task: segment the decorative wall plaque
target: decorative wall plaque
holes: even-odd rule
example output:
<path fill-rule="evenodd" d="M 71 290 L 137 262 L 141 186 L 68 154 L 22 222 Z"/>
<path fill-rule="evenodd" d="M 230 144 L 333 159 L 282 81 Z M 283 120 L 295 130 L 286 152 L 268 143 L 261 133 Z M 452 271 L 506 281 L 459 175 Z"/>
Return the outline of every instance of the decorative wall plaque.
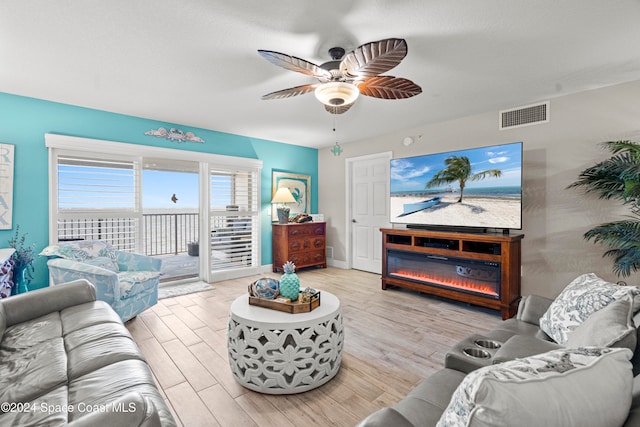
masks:
<path fill-rule="evenodd" d="M 14 145 L 0 143 L 0 230 L 8 230 L 12 229 L 13 190 L 14 172 Z"/>
<path fill-rule="evenodd" d="M 152 130 L 145 132 L 145 135 L 155 136 L 167 139 L 171 141 L 177 141 L 178 143 L 187 142 L 191 142 L 204 143 L 204 140 L 202 138 L 195 136 L 195 134 L 191 132 L 185 132 L 179 129 L 175 128 L 171 128 L 167 130 L 161 127 L 156 130 Z"/>

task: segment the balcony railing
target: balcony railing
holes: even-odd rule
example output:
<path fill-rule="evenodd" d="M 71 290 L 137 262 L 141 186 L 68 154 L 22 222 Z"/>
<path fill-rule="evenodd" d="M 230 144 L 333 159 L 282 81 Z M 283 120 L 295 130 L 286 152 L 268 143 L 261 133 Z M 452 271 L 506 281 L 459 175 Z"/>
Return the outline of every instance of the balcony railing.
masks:
<path fill-rule="evenodd" d="M 142 224 L 143 236 L 143 246 L 144 254 L 151 256 L 160 255 L 175 255 L 188 252 L 187 243 L 198 241 L 199 231 L 199 215 L 195 213 L 163 213 L 161 214 L 143 214 Z M 58 228 L 58 241 L 87 240 L 105 240 L 118 249 L 125 250 L 135 250 L 135 233 L 138 220 L 129 218 L 102 218 L 98 219 L 89 218 L 85 219 L 74 219 L 60 220 Z"/>
<path fill-rule="evenodd" d="M 199 237 L 199 213 L 151 213 L 142 215 L 143 245 L 144 254 L 151 256 L 164 255 L 176 255 L 188 252 L 188 243 L 197 242 Z M 133 218 L 105 218 L 95 219 L 91 218 L 81 219 L 60 219 L 58 226 L 58 241 L 87 240 L 104 240 L 113 245 L 116 249 L 135 251 L 136 232 L 138 220 Z M 212 239 L 213 249 L 228 252 L 238 251 L 237 246 L 242 242 L 242 252 L 250 251 L 251 241 L 251 231 L 244 226 L 251 223 L 250 217 L 238 216 L 245 219 L 231 219 L 227 216 L 215 216 L 211 218 Z M 241 221 L 240 227 L 233 221 Z"/>
<path fill-rule="evenodd" d="M 143 224 L 144 236 L 143 245 L 145 254 L 152 256 L 184 253 L 188 251 L 187 244 L 190 242 L 197 242 L 199 234 L 199 215 L 196 213 L 170 213 L 168 214 L 143 214 Z"/>

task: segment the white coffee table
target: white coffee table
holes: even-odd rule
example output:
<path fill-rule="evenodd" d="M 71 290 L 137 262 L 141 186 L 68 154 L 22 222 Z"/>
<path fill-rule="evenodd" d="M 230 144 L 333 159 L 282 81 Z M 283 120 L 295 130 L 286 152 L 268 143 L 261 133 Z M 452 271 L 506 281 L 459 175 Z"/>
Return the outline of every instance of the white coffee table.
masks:
<path fill-rule="evenodd" d="M 309 313 L 292 314 L 248 304 L 248 295 L 239 296 L 231 305 L 228 327 L 227 341 L 230 367 L 237 381 L 243 386 L 255 391 L 271 394 L 290 394 L 308 391 L 326 383 L 336 375 L 340 367 L 344 336 L 341 307 L 339 299 L 329 292 L 321 291 L 321 305 Z"/>

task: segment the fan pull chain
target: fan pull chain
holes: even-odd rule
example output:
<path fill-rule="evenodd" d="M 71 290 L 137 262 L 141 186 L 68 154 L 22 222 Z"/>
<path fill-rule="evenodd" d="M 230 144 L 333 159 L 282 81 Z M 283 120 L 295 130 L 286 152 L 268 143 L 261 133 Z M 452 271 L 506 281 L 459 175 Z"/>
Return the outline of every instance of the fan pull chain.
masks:
<path fill-rule="evenodd" d="M 336 118 L 334 115 L 333 119 L 334 123 L 333 125 L 333 129 L 335 141 L 335 145 L 332 147 L 331 152 L 332 152 L 334 156 L 338 156 L 342 153 L 343 149 L 339 146 L 337 138 L 336 129 Z"/>

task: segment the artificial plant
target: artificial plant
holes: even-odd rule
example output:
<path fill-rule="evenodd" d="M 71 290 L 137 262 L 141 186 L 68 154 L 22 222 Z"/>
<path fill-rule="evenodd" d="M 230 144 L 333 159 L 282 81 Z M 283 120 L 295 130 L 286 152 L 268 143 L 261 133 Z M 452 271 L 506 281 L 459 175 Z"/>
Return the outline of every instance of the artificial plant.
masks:
<path fill-rule="evenodd" d="M 19 231 L 20 227 L 17 224 L 13 237 L 8 241 L 9 247 L 16 249 L 11 259 L 14 261 L 14 272 L 24 272 L 25 283 L 28 285 L 33 278 L 33 274 L 35 270 L 33 264 L 35 257 L 35 251 L 34 253 L 35 244 L 28 246 L 26 244 L 26 233 L 21 235 Z"/>
<path fill-rule="evenodd" d="M 617 276 L 628 276 L 640 268 L 640 145 L 634 142 L 626 141 L 611 141 L 603 143 L 604 147 L 612 153 L 612 157 L 582 171 L 577 181 L 573 183 L 568 187 L 583 187 L 586 193 L 594 193 L 601 199 L 617 199 L 630 208 L 630 216 L 624 220 L 605 223 L 595 227 L 585 233 L 583 237 L 596 243 L 601 243 L 609 247 L 603 256 L 614 258 L 613 270 Z"/>

